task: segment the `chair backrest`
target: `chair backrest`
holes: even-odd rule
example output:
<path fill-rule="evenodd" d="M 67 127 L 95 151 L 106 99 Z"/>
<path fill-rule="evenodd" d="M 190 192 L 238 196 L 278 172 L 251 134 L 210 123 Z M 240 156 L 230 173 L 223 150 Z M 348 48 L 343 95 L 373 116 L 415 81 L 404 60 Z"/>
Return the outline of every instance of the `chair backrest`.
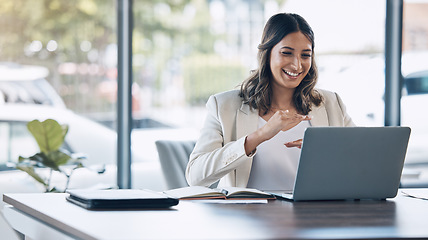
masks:
<path fill-rule="evenodd" d="M 181 141 L 163 140 L 159 140 L 155 142 L 159 157 L 162 170 L 164 175 L 169 189 L 184 187 L 188 186 L 187 182 L 185 178 L 185 170 L 191 153 L 195 145 L 195 141 Z"/>

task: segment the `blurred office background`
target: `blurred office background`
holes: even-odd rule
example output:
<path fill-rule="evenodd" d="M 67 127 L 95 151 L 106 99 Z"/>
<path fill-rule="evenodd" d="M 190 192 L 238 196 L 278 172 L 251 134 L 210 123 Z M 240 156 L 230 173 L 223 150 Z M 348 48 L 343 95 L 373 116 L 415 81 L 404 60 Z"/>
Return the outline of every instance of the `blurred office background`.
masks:
<path fill-rule="evenodd" d="M 382 0 L 180 0 L 169 1 L 149 0 L 133 0 L 134 23 L 132 53 L 133 60 L 132 109 L 133 120 L 132 142 L 132 187 L 163 190 L 165 186 L 154 142 L 159 139 L 187 140 L 196 138 L 205 116 L 205 102 L 211 94 L 235 88 L 257 64 L 256 55 L 264 24 L 270 16 L 278 12 L 294 12 L 303 16 L 314 29 L 316 58 L 320 72 L 318 87 L 339 92 L 356 123 L 361 126 L 384 126 L 384 104 L 385 68 L 384 61 L 386 1 Z M 38 149 L 25 128 L 25 122 L 39 116 L 48 116 L 61 120 L 83 133 L 94 135 L 94 140 L 74 134 L 70 142 L 81 142 L 73 151 L 96 151 L 87 158 L 88 165 L 105 166 L 107 172 L 101 175 L 83 170 L 71 180 L 74 187 L 102 187 L 115 185 L 116 145 L 114 135 L 117 125 L 117 0 L 0 0 L 0 129 L 0 193 L 40 191 L 40 187 L 23 173 L 13 169 L 11 162 L 16 162 L 19 155 L 35 153 Z M 404 81 L 401 104 L 401 124 L 413 127 L 406 163 L 406 176 L 417 182 L 425 182 L 424 168 L 428 165 L 428 115 L 425 111 L 428 98 L 428 1 L 405 0 L 403 10 L 403 44 L 402 71 Z M 39 109 L 37 105 L 45 105 L 51 110 Z M 63 110 L 70 114 L 64 119 Z M 85 145 L 93 149 L 86 150 Z M 48 110 L 46 115 L 40 113 Z"/>

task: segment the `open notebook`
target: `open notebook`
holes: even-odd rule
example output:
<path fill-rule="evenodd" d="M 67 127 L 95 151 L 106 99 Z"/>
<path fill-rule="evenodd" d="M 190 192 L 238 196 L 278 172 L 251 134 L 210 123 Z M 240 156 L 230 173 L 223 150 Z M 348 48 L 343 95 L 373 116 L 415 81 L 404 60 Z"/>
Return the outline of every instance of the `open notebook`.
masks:
<path fill-rule="evenodd" d="M 164 191 L 163 193 L 169 196 L 183 200 L 211 199 L 276 199 L 273 195 L 256 189 L 248 188 L 232 187 L 214 188 L 214 189 L 206 187 L 200 186 L 190 186 Z"/>
<path fill-rule="evenodd" d="M 278 197 L 297 201 L 308 200 L 333 200 L 356 199 L 381 199 L 392 198 L 396 196 L 399 186 L 410 134 L 410 128 L 406 127 L 310 127 L 305 131 L 298 169 L 293 191 L 273 190 L 269 192 Z"/>

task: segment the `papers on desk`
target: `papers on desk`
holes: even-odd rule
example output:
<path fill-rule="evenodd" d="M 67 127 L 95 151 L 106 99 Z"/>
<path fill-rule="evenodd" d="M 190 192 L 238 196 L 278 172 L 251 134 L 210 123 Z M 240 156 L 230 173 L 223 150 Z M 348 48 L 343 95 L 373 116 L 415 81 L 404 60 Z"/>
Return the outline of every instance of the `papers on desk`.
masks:
<path fill-rule="evenodd" d="M 428 200 L 428 189 L 408 189 L 404 190 L 401 190 L 402 194 L 406 196 L 420 199 L 427 200 Z"/>

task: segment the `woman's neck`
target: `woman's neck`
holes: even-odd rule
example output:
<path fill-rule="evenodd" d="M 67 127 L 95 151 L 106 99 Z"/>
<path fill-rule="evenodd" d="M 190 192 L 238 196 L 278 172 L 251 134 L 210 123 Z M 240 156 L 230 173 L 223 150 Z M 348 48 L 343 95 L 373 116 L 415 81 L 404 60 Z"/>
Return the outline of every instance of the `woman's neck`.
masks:
<path fill-rule="evenodd" d="M 272 98 L 271 107 L 275 110 L 290 110 L 295 109 L 293 98 L 294 88 L 293 90 L 287 91 L 275 91 L 274 89 Z"/>

